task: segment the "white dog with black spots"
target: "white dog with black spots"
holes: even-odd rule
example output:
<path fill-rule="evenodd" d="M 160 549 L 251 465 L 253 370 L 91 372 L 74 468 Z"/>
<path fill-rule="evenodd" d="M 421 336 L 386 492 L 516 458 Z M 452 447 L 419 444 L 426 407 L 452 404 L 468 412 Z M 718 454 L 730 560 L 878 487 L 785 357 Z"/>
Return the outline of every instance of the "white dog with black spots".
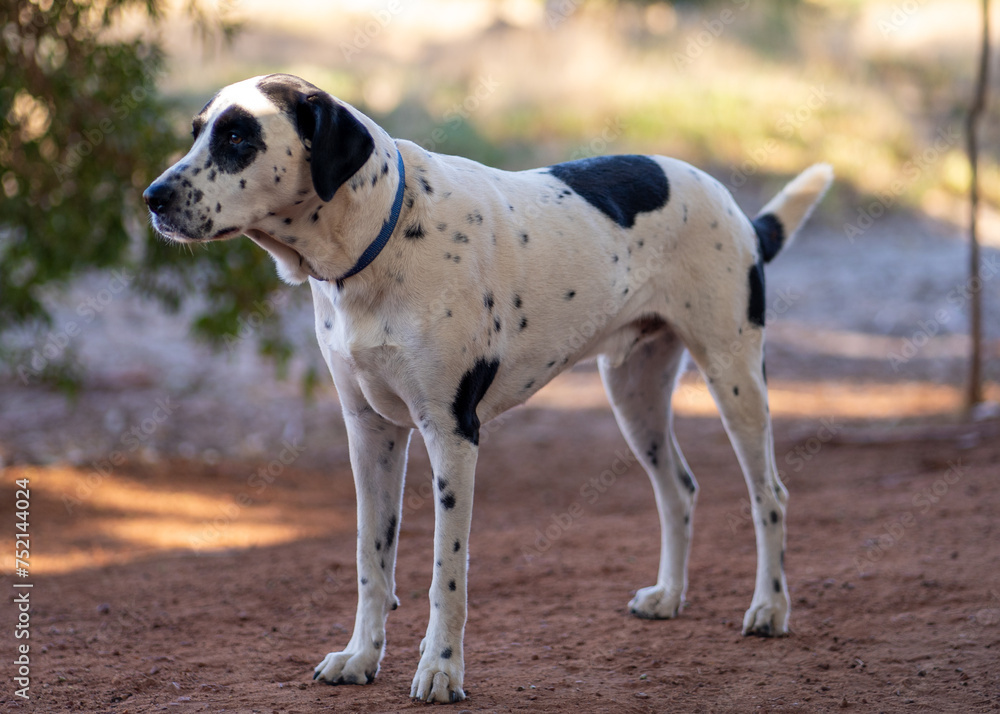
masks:
<path fill-rule="evenodd" d="M 500 171 L 466 159 L 428 152 L 410 141 L 395 140 L 364 114 L 295 76 L 270 74 L 225 87 L 194 117 L 194 147 L 143 193 L 157 231 L 174 241 L 202 242 L 246 235 L 272 255 L 281 278 L 294 285 L 308 282 L 313 294 L 317 338 L 342 402 L 357 493 L 357 551 L 358 605 L 353 635 L 343 650 L 326 655 L 313 677 L 335 685 L 373 682 L 385 651 L 387 613 L 397 607 L 394 574 L 408 445 L 413 428 L 420 430 L 432 462 L 436 518 L 429 622 L 410 696 L 421 700 L 451 702 L 465 699 L 463 641 L 467 612 L 467 564 L 480 424 L 529 398 L 558 374 L 584 359 L 595 357 L 620 429 L 652 480 L 661 522 L 661 556 L 656 584 L 638 590 L 628 606 L 642 618 L 674 618 L 683 609 L 696 485 L 672 432 L 671 395 L 686 352 L 704 373 L 742 467 L 751 498 L 758 554 L 755 591 L 742 632 L 774 637 L 788 633 L 789 599 L 783 565 L 787 492 L 777 476 L 764 368 L 764 266 L 791 240 L 833 180 L 829 166 L 814 165 L 791 182 L 751 221 L 719 182 L 682 161 L 656 156 L 607 156 L 518 172 Z"/>

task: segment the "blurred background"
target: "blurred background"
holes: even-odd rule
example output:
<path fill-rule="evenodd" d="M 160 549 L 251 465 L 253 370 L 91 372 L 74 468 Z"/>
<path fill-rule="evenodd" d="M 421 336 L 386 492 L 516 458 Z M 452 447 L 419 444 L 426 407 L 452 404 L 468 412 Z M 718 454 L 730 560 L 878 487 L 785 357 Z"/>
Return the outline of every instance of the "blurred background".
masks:
<path fill-rule="evenodd" d="M 430 465 L 419 436 L 412 440 L 396 571 L 401 608 L 393 617 L 390 656 L 374 688 L 317 687 L 308 680 L 318 657 L 348 641 L 355 599 L 355 503 L 346 436 L 337 397 L 315 341 L 309 290 L 279 284 L 270 258 L 246 239 L 183 248 L 152 236 L 141 191 L 189 148 L 191 118 L 223 85 L 267 72 L 293 72 L 366 112 L 395 136 L 514 171 L 606 153 L 660 153 L 686 160 L 714 174 L 751 216 L 791 177 L 813 162 L 831 162 L 837 182 L 795 244 L 767 267 L 767 373 L 778 472 L 790 491 L 788 568 L 795 637 L 768 642 L 738 635 L 753 583 L 754 527 L 741 472 L 701 376 L 689 369 L 674 394 L 678 440 L 701 487 L 686 613 L 678 622 L 655 624 L 626 617 L 627 597 L 656 573 L 657 517 L 648 481 L 619 434 L 593 364 L 579 365 L 482 429 L 472 541 L 467 691 L 472 706 L 494 711 L 520 702 L 549 711 L 780 711 L 861 709 L 979 711 L 997 707 L 996 627 L 1000 624 L 1000 489 L 1000 167 L 1000 68 L 994 52 L 979 130 L 979 276 L 970 274 L 968 114 L 974 103 L 983 9 L 977 0 L 721 0 L 658 2 L 599 0 L 96 0 L 0 0 L 0 521 L 30 539 L 32 695 L 42 710 L 392 711 L 401 710 L 426 618 L 434 514 Z M 969 399 L 972 309 L 982 304 L 981 389 Z M 0 553 L 0 586 L 15 579 L 14 551 Z M 0 629 L 13 633 L 18 610 L 0 607 Z M 23 480 L 30 481 L 30 508 L 13 512 Z M 0 710 L 20 705 L 0 692 Z"/>
<path fill-rule="evenodd" d="M 313 337 L 309 292 L 279 285 L 269 257 L 246 240 L 184 248 L 151 237 L 139 195 L 146 185 L 189 148 L 190 118 L 222 86 L 257 74 L 294 72 L 371 115 L 393 135 L 510 170 L 596 155 L 637 152 L 677 156 L 710 171 L 752 215 L 787 179 L 817 160 L 833 164 L 838 182 L 796 245 L 768 268 L 768 369 L 775 417 L 814 419 L 831 415 L 890 427 L 928 419 L 949 424 L 963 417 L 970 349 L 969 312 L 974 295 L 984 299 L 984 399 L 974 416 L 990 419 L 1000 394 L 1000 168 L 1000 101 L 988 101 L 980 127 L 982 279 L 969 282 L 969 178 L 965 123 L 973 96 L 982 20 L 978 1 L 726 0 L 669 3 L 598 0 L 358 0 L 326 2 L 243 0 L 170 2 L 8 0 L 2 10 L 0 173 L 0 463 L 68 465 L 68 485 L 101 476 L 111 454 L 149 465 L 176 458 L 214 466 L 228 459 L 272 459 L 286 441 L 307 444 L 301 463 L 323 464 L 347 454 L 336 398 Z M 528 407 L 581 410 L 607 407 L 592 366 L 583 366 L 539 394 Z M 689 372 L 675 400 L 679 413 L 706 416 L 716 412 L 699 376 Z"/>

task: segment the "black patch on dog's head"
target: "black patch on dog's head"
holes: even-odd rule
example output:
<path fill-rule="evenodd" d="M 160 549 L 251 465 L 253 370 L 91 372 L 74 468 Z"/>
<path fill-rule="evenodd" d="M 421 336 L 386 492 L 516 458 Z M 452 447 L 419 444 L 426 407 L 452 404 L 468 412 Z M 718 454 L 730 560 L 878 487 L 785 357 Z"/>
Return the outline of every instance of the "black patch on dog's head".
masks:
<path fill-rule="evenodd" d="M 210 156 L 214 166 L 222 173 L 233 174 L 243 171 L 252 163 L 258 154 L 266 151 L 267 147 L 264 141 L 261 124 L 249 111 L 238 105 L 232 105 L 224 110 L 213 123 L 210 144 Z"/>
<path fill-rule="evenodd" d="M 197 139 L 205 125 L 207 118 L 209 108 L 218 96 L 218 92 L 206 103 L 198 114 L 194 118 L 192 124 L 192 133 L 193 139 L 197 140 Z"/>
<path fill-rule="evenodd" d="M 289 116 L 304 144 L 308 142 L 311 149 L 310 164 L 314 188 L 322 200 L 329 201 L 340 187 L 366 163 L 374 151 L 374 141 L 370 133 L 346 107 L 310 83 L 291 75 L 276 74 L 265 77 L 258 82 L 258 89 Z"/>
<path fill-rule="evenodd" d="M 654 211 L 662 208 L 669 201 L 669 185 L 662 167 L 650 157 L 635 155 L 622 155 L 588 158 L 550 166 L 549 172 L 620 226 L 631 229 L 639 213 Z"/>

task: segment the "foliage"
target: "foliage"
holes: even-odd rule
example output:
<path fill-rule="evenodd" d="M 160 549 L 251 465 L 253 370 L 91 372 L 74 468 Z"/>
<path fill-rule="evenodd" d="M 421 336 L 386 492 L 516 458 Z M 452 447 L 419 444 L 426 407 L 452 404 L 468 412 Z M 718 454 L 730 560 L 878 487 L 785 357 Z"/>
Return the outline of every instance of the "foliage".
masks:
<path fill-rule="evenodd" d="M 0 189 L 4 193 L 0 227 L 0 333 L 14 327 L 51 323 L 44 295 L 84 270 L 130 265 L 136 277 L 134 285 L 176 310 L 190 295 L 204 296 L 194 330 L 219 341 L 237 332 L 239 315 L 251 312 L 277 283 L 268 257 L 243 240 L 191 253 L 152 237 L 139 195 L 187 142 L 176 130 L 174 107 L 158 93 L 157 80 L 165 72 L 165 58 L 157 36 L 122 37 L 122 18 L 139 16 L 155 31 L 163 17 L 165 2 L 158 0 L 106 0 L 95 4 L 62 0 L 8 0 L 0 8 L 0 118 Z M 222 16 L 212 16 L 195 0 L 185 8 L 203 36 L 215 31 L 230 37 L 239 27 Z M 263 343 L 273 353 L 283 352 L 273 321 L 264 321 Z"/>

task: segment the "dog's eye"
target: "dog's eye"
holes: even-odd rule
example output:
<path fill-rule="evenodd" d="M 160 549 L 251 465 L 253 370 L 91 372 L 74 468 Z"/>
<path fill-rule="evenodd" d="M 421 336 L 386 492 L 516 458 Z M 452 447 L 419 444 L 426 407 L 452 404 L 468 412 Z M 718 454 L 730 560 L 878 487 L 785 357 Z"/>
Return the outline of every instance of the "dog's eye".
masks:
<path fill-rule="evenodd" d="M 234 146 L 239 145 L 244 141 L 242 136 L 235 132 L 231 132 L 229 136 L 229 143 Z"/>

